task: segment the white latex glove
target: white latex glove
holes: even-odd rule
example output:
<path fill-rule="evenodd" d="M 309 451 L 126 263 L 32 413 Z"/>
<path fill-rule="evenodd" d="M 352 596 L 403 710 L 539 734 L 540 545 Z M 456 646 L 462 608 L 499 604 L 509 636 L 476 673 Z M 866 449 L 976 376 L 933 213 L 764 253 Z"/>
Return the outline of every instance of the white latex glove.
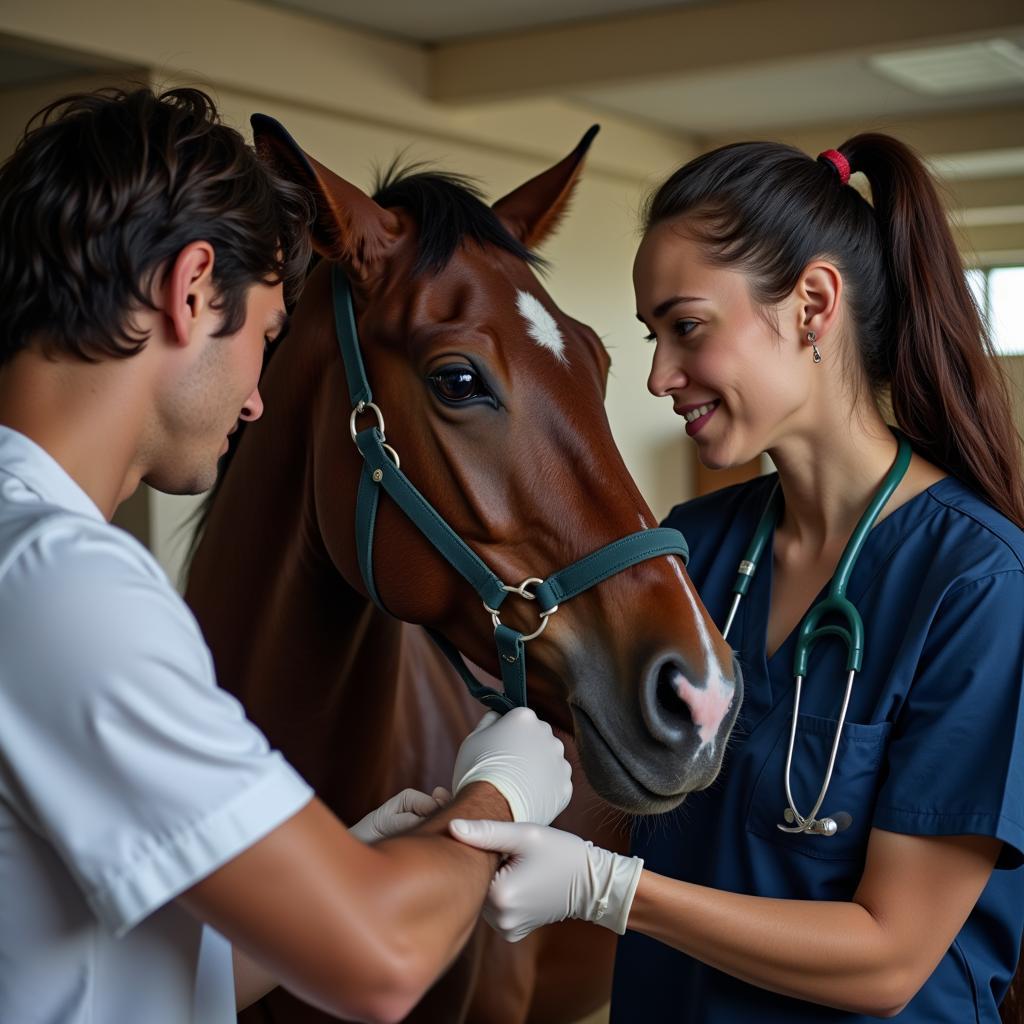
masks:
<path fill-rule="evenodd" d="M 508 858 L 493 878 L 482 916 L 505 940 L 515 943 L 540 926 L 572 918 L 597 923 L 621 935 L 625 932 L 629 913 L 644 864 L 641 858 L 623 856 L 596 846 L 571 833 L 547 827 L 496 821 L 453 819 L 449 824 L 450 833 L 462 842 L 480 849 L 502 852 Z"/>
<path fill-rule="evenodd" d="M 413 827 L 450 801 L 451 795 L 442 787 L 436 787 L 431 796 L 411 788 L 407 788 L 391 798 L 378 808 L 367 815 L 349 829 L 350 834 L 364 843 L 374 843 L 382 839 L 396 835 Z"/>
<path fill-rule="evenodd" d="M 547 824 L 565 808 L 572 794 L 571 767 L 565 759 L 563 745 L 553 734 L 549 725 L 539 720 L 531 709 L 515 708 L 502 716 L 489 711 L 462 743 L 455 762 L 452 791 L 456 794 L 471 782 L 490 782 L 508 801 L 514 821 Z"/>

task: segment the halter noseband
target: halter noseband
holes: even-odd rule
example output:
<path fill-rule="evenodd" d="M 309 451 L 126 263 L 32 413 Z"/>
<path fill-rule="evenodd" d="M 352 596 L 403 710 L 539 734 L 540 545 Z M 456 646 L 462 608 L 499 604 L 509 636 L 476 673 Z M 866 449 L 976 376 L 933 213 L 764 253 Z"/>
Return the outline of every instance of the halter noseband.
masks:
<path fill-rule="evenodd" d="M 424 627 L 462 678 L 472 696 L 491 709 L 503 713 L 517 706 L 526 706 L 525 643 L 541 634 L 562 603 L 629 567 L 655 557 L 676 555 L 688 562 L 688 546 L 678 530 L 659 528 L 639 531 L 607 545 L 545 579 L 530 577 L 517 586 L 506 585 L 460 538 L 402 472 L 398 453 L 387 443 L 383 414 L 373 401 L 361 354 L 349 281 L 336 263 L 330 266 L 336 329 L 353 409 L 350 419 L 350 435 L 365 460 L 357 494 L 355 530 L 359 568 L 370 598 L 384 611 L 372 572 L 375 519 L 382 488 L 450 565 L 472 585 L 492 619 L 504 694 L 477 681 L 458 650 L 440 632 Z M 538 604 L 539 627 L 526 635 L 500 622 L 500 608 L 511 593 Z M 357 421 L 369 411 L 377 422 L 360 430 Z"/>

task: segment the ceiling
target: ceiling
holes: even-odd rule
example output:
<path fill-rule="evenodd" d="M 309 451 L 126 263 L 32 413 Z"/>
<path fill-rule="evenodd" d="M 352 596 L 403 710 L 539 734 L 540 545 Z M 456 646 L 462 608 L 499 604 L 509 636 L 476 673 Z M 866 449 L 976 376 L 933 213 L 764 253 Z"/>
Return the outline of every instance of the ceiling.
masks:
<path fill-rule="evenodd" d="M 22 49 L 6 46 L 0 40 L 0 88 L 16 85 L 25 85 L 68 76 L 85 69 L 85 65 L 81 62 L 32 52 L 26 52 Z"/>
<path fill-rule="evenodd" d="M 694 5 L 702 0 L 600 0 L 483 0 L 385 0 L 368 4 L 363 0 L 263 0 L 275 6 L 286 7 L 329 18 L 350 26 L 368 29 L 412 42 L 433 43 L 603 18 L 611 15 L 640 13 L 657 9 Z M 706 5 L 716 0 L 703 0 Z"/>
<path fill-rule="evenodd" d="M 860 0 L 855 4 L 828 4 L 818 0 L 522 0 L 373 0 L 250 0 L 400 39 L 421 47 L 429 62 L 430 96 L 437 104 L 485 111 L 488 105 L 534 98 L 558 98 L 597 118 L 614 116 L 624 123 L 649 126 L 700 149 L 744 138 L 780 138 L 811 152 L 836 145 L 862 130 L 890 131 L 914 145 L 943 177 L 961 223 L 973 225 L 967 248 L 987 260 L 989 251 L 1020 249 L 1024 235 L 1024 4 L 1019 0 L 972 0 L 968 3 L 915 0 Z"/>
<path fill-rule="evenodd" d="M 571 94 L 582 103 L 651 122 L 686 134 L 702 136 L 729 132 L 758 134 L 768 127 L 772 129 L 800 127 L 811 124 L 859 119 L 868 121 L 951 110 L 967 110 L 982 103 L 987 106 L 1024 103 L 1024 78 L 1014 85 L 942 95 L 920 93 L 872 68 L 868 54 L 842 56 L 810 57 L 774 64 L 669 76 L 649 81 L 626 82 Z"/>
<path fill-rule="evenodd" d="M 1024 235 L 1024 4 L 1019 0 L 972 0 L 968 3 L 936 3 L 932 0 L 860 0 L 855 4 L 825 4 L 816 0 L 430 0 L 240 0 L 256 7 L 306 19 L 356 29 L 376 56 L 384 46 L 390 60 L 416 65 L 402 84 L 435 111 L 449 110 L 486 124 L 489 114 L 527 100 L 555 100 L 586 118 L 631 126 L 653 126 L 660 140 L 700 149 L 743 138 L 781 138 L 813 153 L 863 130 L 889 130 L 915 145 L 954 188 L 956 205 L 988 233 L 977 233 L 979 250 L 1017 248 Z M 85 70 L 74 54 L 27 49 L 0 36 L 0 87 L 37 82 Z M 892 57 L 930 65 L 934 81 L 914 82 L 892 66 Z M 528 118 L 516 125 L 527 145 L 532 131 Z"/>
<path fill-rule="evenodd" d="M 695 50 L 706 51 L 687 29 L 686 16 L 697 17 L 711 9 L 728 17 L 730 6 L 742 12 L 750 5 L 731 0 L 489 0 L 377 0 L 371 5 L 362 0 L 250 0 L 266 6 L 296 10 L 348 26 L 403 39 L 436 51 L 439 59 L 458 58 L 476 40 L 493 51 L 505 42 L 519 69 L 530 62 L 532 44 L 556 42 L 556 52 L 579 61 L 574 33 L 607 25 L 641 29 L 628 38 L 639 56 L 622 75 L 604 75 L 608 81 L 587 81 L 585 73 L 542 89 L 600 113 L 606 111 L 697 140 L 726 134 L 760 136 L 827 122 L 861 121 L 872 127 L 915 115 L 1024 104 L 1024 5 L 1020 5 L 1020 31 L 992 33 L 1017 51 L 1021 72 L 1018 81 L 939 94 L 917 90 L 876 68 L 873 59 L 895 49 L 906 50 L 905 40 L 886 47 L 884 33 L 874 45 L 816 53 L 812 43 L 780 57 L 767 38 L 760 55 L 751 59 L 710 61 L 693 70 Z M 0 87 L 40 81 L 87 69 L 70 58 L 6 47 L 0 38 Z M 679 41 L 667 63 L 662 55 L 649 72 L 642 55 L 645 43 L 653 49 L 659 14 L 671 16 L 678 13 Z M 509 89 L 501 88 L 494 98 L 507 98 Z M 643 25 L 651 26 L 649 38 L 644 36 Z M 762 0 L 762 6 L 770 8 L 774 0 Z"/>
<path fill-rule="evenodd" d="M 546 62 L 556 69 L 543 89 L 598 111 L 609 111 L 689 137 L 716 136 L 726 133 L 758 134 L 831 121 L 869 120 L 1024 103 L 1024 4 L 1016 17 L 996 18 L 989 33 L 961 18 L 948 26 L 962 30 L 947 37 L 942 7 L 999 7 L 999 0 L 976 0 L 973 5 L 925 5 L 929 17 L 909 32 L 901 26 L 888 35 L 884 27 L 865 38 L 851 38 L 848 51 L 837 40 L 816 51 L 817 34 L 848 9 L 865 21 L 878 14 L 898 26 L 900 9 L 912 17 L 915 4 L 902 0 L 895 5 L 868 0 L 855 5 L 832 5 L 818 28 L 785 21 L 785 14 L 769 26 L 781 35 L 750 40 L 749 11 L 795 8 L 791 0 L 762 0 L 756 5 L 740 0 L 490 0 L 374 0 L 256 0 L 421 44 L 435 50 L 441 64 L 461 60 L 477 46 L 496 58 L 489 67 L 487 59 L 460 98 L 470 101 L 492 87 L 488 80 L 513 70 L 519 81 L 536 73 L 535 63 Z M 994 36 L 1018 51 L 1021 71 L 1016 81 L 940 94 L 918 91 L 875 67 L 872 59 L 938 41 L 978 38 Z M 634 51 L 621 60 L 622 74 L 609 67 L 607 33 L 603 50 L 593 49 L 593 67 L 588 67 L 589 40 L 599 40 L 604 25 L 613 38 L 621 27 L 622 48 Z M 783 35 L 803 35 L 799 46 L 778 45 Z M 707 31 L 716 34 L 711 47 L 721 59 L 707 60 Z M 559 72 L 565 66 L 581 67 L 576 80 Z M 820 2 L 809 9 L 822 19 Z M 587 81 L 596 70 L 604 81 Z M 494 97 L 509 95 L 500 85 Z M 744 55 L 734 60 L 729 47 Z"/>

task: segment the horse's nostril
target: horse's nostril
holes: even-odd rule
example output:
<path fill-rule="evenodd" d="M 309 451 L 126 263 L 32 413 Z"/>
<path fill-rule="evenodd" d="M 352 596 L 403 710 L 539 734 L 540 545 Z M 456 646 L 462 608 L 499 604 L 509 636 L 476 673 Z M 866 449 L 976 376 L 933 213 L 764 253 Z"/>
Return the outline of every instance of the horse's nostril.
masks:
<path fill-rule="evenodd" d="M 662 712 L 666 715 L 675 727 L 692 723 L 692 716 L 690 708 L 680 697 L 678 691 L 678 684 L 685 678 L 679 668 L 671 662 L 666 662 L 659 669 L 655 695 L 657 703 Z"/>

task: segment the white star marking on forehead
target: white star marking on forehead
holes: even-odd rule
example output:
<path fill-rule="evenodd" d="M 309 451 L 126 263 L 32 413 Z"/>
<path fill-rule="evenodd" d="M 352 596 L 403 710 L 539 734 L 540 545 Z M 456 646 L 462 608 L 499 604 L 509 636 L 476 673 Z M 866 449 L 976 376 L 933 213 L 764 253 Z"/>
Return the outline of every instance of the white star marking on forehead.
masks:
<path fill-rule="evenodd" d="M 518 289 L 516 299 L 517 309 L 526 321 L 528 334 L 538 345 L 551 351 L 560 362 L 567 364 L 568 360 L 564 352 L 565 342 L 554 319 L 535 296 Z"/>

